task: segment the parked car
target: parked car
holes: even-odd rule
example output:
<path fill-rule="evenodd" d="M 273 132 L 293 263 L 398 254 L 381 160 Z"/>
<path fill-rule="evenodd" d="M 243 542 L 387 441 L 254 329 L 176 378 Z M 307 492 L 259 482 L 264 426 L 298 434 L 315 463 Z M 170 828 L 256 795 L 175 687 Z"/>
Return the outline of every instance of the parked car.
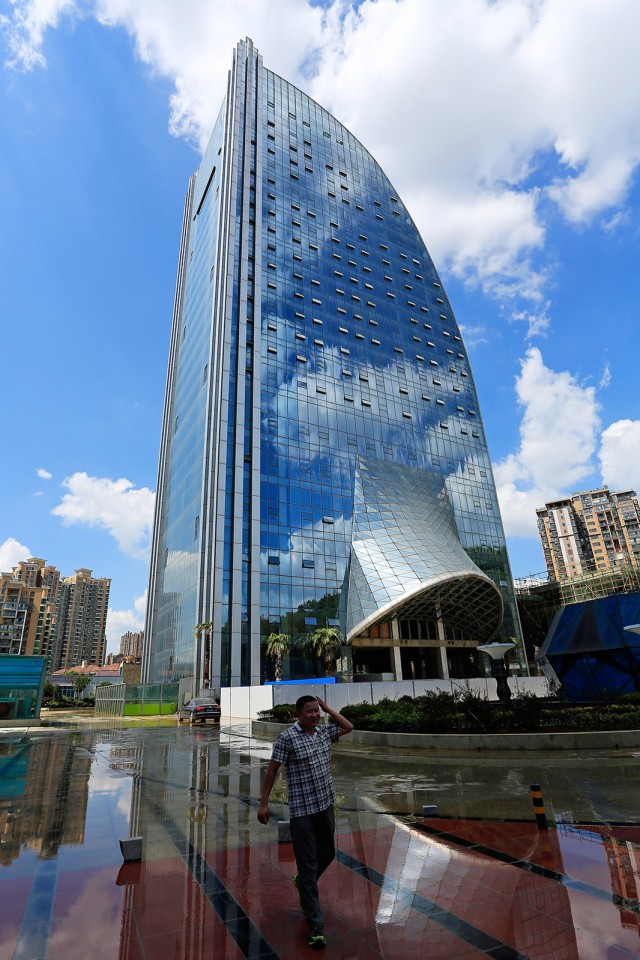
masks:
<path fill-rule="evenodd" d="M 197 723 L 203 723 L 208 720 L 212 720 L 216 723 L 220 723 L 221 707 L 215 700 L 208 698 L 195 698 L 186 702 L 183 706 L 178 709 L 178 723 L 188 720 L 190 724 Z"/>

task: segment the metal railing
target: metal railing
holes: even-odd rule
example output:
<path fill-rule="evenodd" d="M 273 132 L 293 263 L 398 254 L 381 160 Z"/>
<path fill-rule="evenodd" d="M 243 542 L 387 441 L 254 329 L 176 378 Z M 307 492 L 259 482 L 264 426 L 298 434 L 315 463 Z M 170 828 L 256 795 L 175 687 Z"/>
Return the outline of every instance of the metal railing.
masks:
<path fill-rule="evenodd" d="M 97 687 L 95 693 L 95 716 L 131 717 L 169 715 L 175 713 L 178 705 L 179 682 L 156 684 L 112 684 L 102 687 Z"/>

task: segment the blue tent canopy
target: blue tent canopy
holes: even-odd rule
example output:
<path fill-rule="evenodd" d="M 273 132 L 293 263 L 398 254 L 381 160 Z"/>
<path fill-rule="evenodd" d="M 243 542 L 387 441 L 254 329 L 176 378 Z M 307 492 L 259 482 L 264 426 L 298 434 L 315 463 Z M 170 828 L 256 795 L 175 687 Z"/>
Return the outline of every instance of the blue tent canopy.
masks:
<path fill-rule="evenodd" d="M 569 697 L 575 700 L 609 699 L 627 693 L 640 691 L 640 636 L 625 631 L 623 627 L 640 622 L 640 593 L 612 595 L 608 597 L 565 606 L 555 616 L 538 657 L 541 662 L 548 661 Z"/>

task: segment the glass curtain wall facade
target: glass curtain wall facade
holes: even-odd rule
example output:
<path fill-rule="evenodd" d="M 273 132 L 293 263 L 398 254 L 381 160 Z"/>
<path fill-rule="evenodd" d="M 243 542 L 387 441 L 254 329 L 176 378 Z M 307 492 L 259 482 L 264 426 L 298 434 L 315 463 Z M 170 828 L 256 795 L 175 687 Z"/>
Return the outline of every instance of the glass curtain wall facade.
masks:
<path fill-rule="evenodd" d="M 193 674 L 201 681 L 205 655 L 195 624 L 211 623 L 211 685 L 257 684 L 274 675 L 262 644 L 271 633 L 286 633 L 294 642 L 293 654 L 285 660 L 285 676 L 308 676 L 313 665 L 297 652 L 297 641 L 323 626 L 336 626 L 351 645 L 341 660 L 343 675 L 393 672 L 396 677 L 458 675 L 477 645 L 498 634 L 520 636 L 503 531 L 477 397 L 462 338 L 444 288 L 415 224 L 384 172 L 358 140 L 329 113 L 294 86 L 266 69 L 249 39 L 237 47 L 226 96 L 200 167 L 190 183 L 185 206 L 164 413 L 152 555 L 143 680 L 156 682 Z M 403 537 L 410 542 L 414 518 L 420 549 L 401 555 L 392 543 Z M 412 499 L 421 516 L 394 508 L 394 488 Z M 438 561 L 437 539 L 444 530 L 449 547 Z"/>

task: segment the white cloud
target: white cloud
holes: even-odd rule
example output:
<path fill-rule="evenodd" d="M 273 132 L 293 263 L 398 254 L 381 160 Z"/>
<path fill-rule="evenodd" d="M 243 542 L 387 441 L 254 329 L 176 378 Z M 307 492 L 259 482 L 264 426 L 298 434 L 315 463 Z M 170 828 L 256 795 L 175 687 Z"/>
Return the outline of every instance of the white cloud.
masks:
<path fill-rule="evenodd" d="M 47 480 L 52 478 L 52 474 L 44 468 L 38 468 L 36 472 L 38 477 L 42 479 L 47 479 Z"/>
<path fill-rule="evenodd" d="M 262 0 L 191 0 L 187 17 L 182 6 L 173 0 L 95 0 L 95 13 L 100 22 L 111 27 L 124 27 L 134 39 L 138 56 L 156 71 L 174 81 L 174 92 L 171 97 L 170 129 L 175 135 L 188 137 L 205 147 L 225 90 L 232 52 L 240 38 L 250 34 L 262 53 L 276 58 L 279 72 L 288 77 L 296 77 L 300 63 L 311 57 L 322 34 L 322 10 L 302 0 L 278 0 L 277 7 Z"/>
<path fill-rule="evenodd" d="M 469 349 L 489 342 L 489 335 L 485 326 L 479 324 L 477 325 L 459 324 L 461 334 L 464 340 L 465 346 Z"/>
<path fill-rule="evenodd" d="M 612 490 L 619 491 L 630 489 L 640 491 L 640 420 L 623 419 L 612 424 L 603 431 L 599 456 L 603 480 Z"/>
<path fill-rule="evenodd" d="M 596 450 L 600 422 L 595 387 L 581 385 L 571 373 L 554 371 L 545 365 L 540 350 L 532 347 L 521 364 L 521 371 L 516 383 L 517 398 L 524 411 L 520 429 L 520 443 L 517 451 L 495 465 L 495 474 L 499 500 L 506 533 L 512 536 L 532 536 L 536 534 L 535 510 L 549 500 L 579 488 L 579 484 L 594 471 L 592 457 Z"/>
<path fill-rule="evenodd" d="M 25 560 L 33 556 L 31 550 L 14 538 L 8 537 L 0 546 L 0 572 L 10 572 L 21 560 Z"/>
<path fill-rule="evenodd" d="M 606 389 L 610 385 L 611 381 L 611 371 L 609 362 L 607 361 L 604 366 L 598 385 L 600 389 Z"/>
<path fill-rule="evenodd" d="M 615 233 L 620 228 L 629 224 L 630 220 L 628 211 L 619 210 L 612 216 L 603 222 L 603 230 L 608 233 Z"/>
<path fill-rule="evenodd" d="M 134 604 L 134 608 L 137 613 L 143 621 L 146 613 L 148 591 L 149 590 L 145 589 L 144 593 L 136 598 L 135 597 Z"/>
<path fill-rule="evenodd" d="M 0 16 L 0 27 L 6 35 L 9 52 L 8 66 L 29 70 L 36 66 L 44 66 L 46 62 L 42 50 L 46 30 L 57 26 L 64 14 L 70 14 L 78 7 L 77 0 L 12 0 L 13 17 Z"/>
<path fill-rule="evenodd" d="M 152 526 L 155 494 L 146 487 L 136 489 L 129 480 L 122 478 L 116 480 L 92 477 L 84 472 L 78 472 L 64 480 L 63 484 L 70 492 L 64 495 L 60 504 L 53 509 L 52 514 L 61 517 L 64 525 L 81 524 L 106 529 L 114 538 L 123 552 L 137 559 L 147 560 L 149 541 Z"/>
<path fill-rule="evenodd" d="M 147 591 L 133 600 L 133 609 L 123 610 L 115 610 L 109 606 L 106 626 L 107 651 L 117 653 L 119 649 L 121 636 L 128 631 L 136 632 L 143 629 L 147 598 Z"/>
<path fill-rule="evenodd" d="M 551 302 L 547 301 L 534 310 L 528 309 L 515 312 L 511 316 L 512 321 L 520 323 L 526 323 L 526 338 L 531 339 L 537 336 L 544 336 L 550 324 L 549 310 Z"/>
<path fill-rule="evenodd" d="M 365 0 L 357 6 L 337 0 L 324 8 L 307 0 L 279 0 L 277 5 L 258 0 L 190 0 L 188 17 L 174 0 L 13 0 L 12 14 L 2 20 L 12 62 L 27 68 L 42 64 L 47 28 L 56 26 L 63 15 L 92 16 L 107 27 L 123 27 L 133 39 L 139 58 L 175 86 L 171 101 L 171 130 L 204 144 L 225 89 L 232 48 L 240 37 L 251 34 L 269 67 L 306 90 L 347 125 L 373 153 L 397 185 L 438 264 L 467 281 L 480 283 L 493 295 L 541 303 L 547 272 L 540 254 L 553 205 L 539 203 L 550 198 L 569 221 L 579 224 L 605 213 L 605 228 L 613 228 L 640 158 L 640 72 L 636 68 L 640 10 L 637 0 L 501 0 Z M 535 320 L 530 335 L 541 332 L 540 320 Z"/>

